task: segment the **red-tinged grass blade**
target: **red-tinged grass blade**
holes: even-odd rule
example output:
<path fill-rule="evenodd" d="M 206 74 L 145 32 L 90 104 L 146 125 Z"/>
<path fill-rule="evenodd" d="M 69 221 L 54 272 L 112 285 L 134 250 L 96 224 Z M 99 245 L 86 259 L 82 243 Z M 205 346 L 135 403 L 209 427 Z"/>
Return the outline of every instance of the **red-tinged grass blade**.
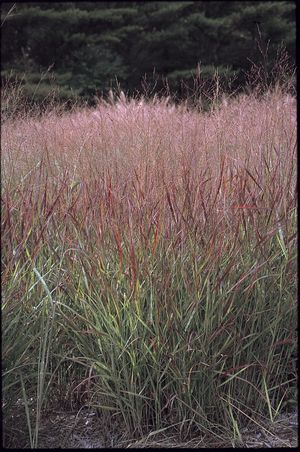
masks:
<path fill-rule="evenodd" d="M 3 288 L 3 368 L 5 411 L 13 413 L 19 397 L 36 402 L 36 416 L 30 424 L 32 441 L 38 442 L 39 421 L 43 408 L 53 400 L 64 400 L 68 406 L 95 406 L 111 427 L 115 420 L 128 435 L 139 436 L 171 428 L 182 437 L 206 434 L 238 438 L 242 428 L 249 422 L 259 423 L 263 416 L 275 419 L 278 414 L 291 407 L 296 393 L 295 377 L 296 343 L 296 210 L 295 99 L 277 90 L 260 99 L 253 95 L 241 96 L 207 114 L 158 101 L 129 99 L 112 105 L 102 103 L 96 108 L 35 117 L 25 116 L 22 121 L 4 123 L 2 132 L 4 163 L 2 204 Z M 28 136 L 28 143 L 20 142 L 20 136 Z"/>

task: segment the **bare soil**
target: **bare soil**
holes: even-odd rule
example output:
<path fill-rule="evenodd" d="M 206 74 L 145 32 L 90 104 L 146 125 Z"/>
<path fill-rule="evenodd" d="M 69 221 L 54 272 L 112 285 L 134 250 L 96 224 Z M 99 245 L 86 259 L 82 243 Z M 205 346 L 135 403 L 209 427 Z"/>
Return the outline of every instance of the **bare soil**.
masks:
<path fill-rule="evenodd" d="M 113 430 L 108 430 L 105 425 L 99 425 L 101 421 L 96 414 L 87 410 L 82 410 L 78 412 L 52 412 L 41 419 L 39 435 L 39 448 L 49 449 L 54 448 L 70 449 L 89 448 L 187 448 L 223 448 L 227 447 L 252 448 L 294 448 L 298 446 L 298 415 L 296 411 L 278 417 L 274 423 L 267 423 L 263 426 L 243 429 L 239 440 L 231 440 L 224 438 L 223 443 L 213 437 L 205 436 L 201 438 L 194 438 L 189 441 L 182 442 L 176 434 L 167 436 L 163 434 L 131 440 L 117 425 Z M 30 448 L 28 437 L 27 427 L 21 424 L 21 415 L 16 415 L 9 428 L 4 428 L 4 447 L 9 448 Z"/>

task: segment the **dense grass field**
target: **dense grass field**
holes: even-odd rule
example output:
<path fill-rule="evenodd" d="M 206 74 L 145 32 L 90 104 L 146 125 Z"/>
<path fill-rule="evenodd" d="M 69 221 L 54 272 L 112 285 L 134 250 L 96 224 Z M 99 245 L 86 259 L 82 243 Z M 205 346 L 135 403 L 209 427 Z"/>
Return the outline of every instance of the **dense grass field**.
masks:
<path fill-rule="evenodd" d="M 241 430 L 250 423 L 261 424 L 268 418 L 272 422 L 296 403 L 297 312 L 296 307 L 296 99 L 278 87 L 258 97 L 254 93 L 224 100 L 208 112 L 189 109 L 185 104 L 175 106 L 167 99 L 127 99 L 123 95 L 109 103 L 99 102 L 98 108 L 67 111 L 50 110 L 41 115 L 25 114 L 4 119 L 1 134 L 2 156 L 2 333 L 3 409 L 7 423 L 4 440 L 8 446 L 17 434 L 8 421 L 19 405 L 28 429 L 28 444 L 33 448 L 39 444 L 39 428 L 42 412 L 56 405 L 64 409 L 87 406 L 98 411 L 100 429 L 110 429 L 117 422 L 121 431 L 136 438 L 158 432 L 176 431 L 183 441 L 195 436 L 210 435 L 221 442 L 225 436 L 242 441 Z"/>

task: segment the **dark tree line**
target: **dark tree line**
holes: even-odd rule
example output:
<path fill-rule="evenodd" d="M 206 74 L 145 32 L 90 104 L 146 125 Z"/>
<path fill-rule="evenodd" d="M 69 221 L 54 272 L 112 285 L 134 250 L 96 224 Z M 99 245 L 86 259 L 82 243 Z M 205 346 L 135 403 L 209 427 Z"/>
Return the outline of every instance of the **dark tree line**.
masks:
<path fill-rule="evenodd" d="M 217 68 L 219 76 L 225 80 L 235 79 L 235 85 L 244 85 L 246 73 L 253 62 L 265 65 L 266 72 L 272 69 L 280 45 L 284 45 L 292 61 L 295 57 L 295 2 L 285 1 L 198 1 L 158 2 L 154 1 L 120 2 L 49 2 L 3 3 L 1 13 L 1 75 L 2 81 L 13 75 L 23 79 L 28 96 L 34 93 L 37 98 L 45 96 L 52 87 L 59 86 L 61 99 L 76 95 L 91 100 L 95 94 L 104 94 L 118 83 L 125 92 L 133 93 L 149 82 L 157 89 L 165 82 L 174 91 L 180 94 L 183 86 L 189 86 L 200 69 L 202 79 L 211 79 Z"/>

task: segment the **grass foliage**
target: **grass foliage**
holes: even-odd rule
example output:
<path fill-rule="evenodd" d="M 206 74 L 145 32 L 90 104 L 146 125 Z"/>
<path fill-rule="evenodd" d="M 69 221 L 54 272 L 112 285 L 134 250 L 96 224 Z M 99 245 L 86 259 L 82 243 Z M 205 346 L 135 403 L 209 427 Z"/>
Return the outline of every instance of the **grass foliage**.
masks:
<path fill-rule="evenodd" d="M 23 403 L 32 447 L 37 447 L 40 416 L 53 401 L 61 406 L 93 406 L 110 426 L 116 421 L 131 435 L 155 434 L 173 426 L 182 438 L 206 433 L 220 439 L 225 433 L 239 440 L 241 428 L 250 422 L 259 423 L 266 416 L 273 420 L 295 400 L 296 380 L 296 99 L 278 87 L 260 97 L 254 93 L 220 101 L 210 112 L 196 111 L 183 104 L 175 106 L 167 99 L 128 99 L 123 95 L 100 104 L 94 109 L 80 109 L 68 112 L 49 110 L 39 116 L 27 114 L 7 117 L 2 126 L 2 340 L 4 408 L 7 416 L 17 403 Z"/>

